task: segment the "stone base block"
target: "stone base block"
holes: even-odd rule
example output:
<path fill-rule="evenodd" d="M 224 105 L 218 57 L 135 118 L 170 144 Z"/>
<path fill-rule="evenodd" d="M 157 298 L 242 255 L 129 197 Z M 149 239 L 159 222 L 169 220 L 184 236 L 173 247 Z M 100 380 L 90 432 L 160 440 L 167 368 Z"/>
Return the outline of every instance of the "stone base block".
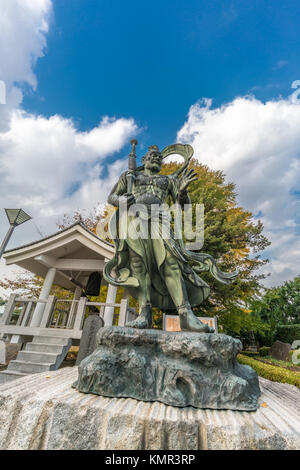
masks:
<path fill-rule="evenodd" d="M 141 450 L 253 450 L 300 449 L 300 390 L 291 385 L 274 383 L 260 378 L 262 394 L 259 400 L 259 409 L 253 413 L 227 410 L 204 410 L 191 407 L 181 408 L 168 406 L 158 402 L 143 402 L 128 398 L 108 398 L 100 396 L 83 394 L 70 387 L 77 376 L 77 367 L 28 376 L 0 386 L 0 450 Z"/>
<path fill-rule="evenodd" d="M 79 364 L 79 376 L 74 386 L 78 391 L 111 397 L 129 397 L 145 401 L 159 401 L 168 405 L 181 407 L 192 406 L 199 408 L 242 410 L 252 411 L 257 409 L 260 392 L 257 374 L 248 366 L 242 366 L 235 359 L 242 346 L 240 340 L 221 334 L 206 334 L 178 332 L 169 332 L 158 330 L 142 330 L 109 326 L 102 328 L 97 333 L 97 349 Z"/>

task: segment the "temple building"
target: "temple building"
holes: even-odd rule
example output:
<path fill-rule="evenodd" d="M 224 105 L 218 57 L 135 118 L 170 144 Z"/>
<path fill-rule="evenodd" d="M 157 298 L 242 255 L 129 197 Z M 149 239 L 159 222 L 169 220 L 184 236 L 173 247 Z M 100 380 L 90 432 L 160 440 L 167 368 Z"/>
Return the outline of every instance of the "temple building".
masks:
<path fill-rule="evenodd" d="M 38 298 L 25 298 L 15 293 L 11 294 L 0 319 L 0 338 L 13 343 L 21 343 L 26 350 L 19 351 L 23 359 L 10 362 L 6 374 L 15 375 L 10 369 L 22 375 L 28 373 L 29 367 L 21 363 L 42 364 L 41 360 L 46 360 L 49 367 L 41 370 L 49 370 L 57 368 L 71 344 L 78 345 L 81 337 L 84 320 L 89 312 L 96 308 L 106 325 L 118 324 L 123 326 L 132 313 L 128 308 L 128 298 L 122 299 L 120 303 L 116 303 L 117 288 L 109 284 L 105 303 L 95 302 L 90 302 L 86 294 L 87 283 L 93 275 L 99 278 L 98 290 L 105 284 L 102 274 L 105 263 L 112 258 L 114 251 L 113 245 L 99 237 L 79 222 L 50 236 L 29 244 L 6 251 L 3 257 L 7 265 L 16 265 L 44 279 L 43 285 Z M 53 284 L 73 292 L 72 300 L 60 299 L 50 294 Z M 51 348 L 51 344 L 64 346 L 60 360 L 54 357 L 57 348 Z M 39 372 L 42 368 L 32 366 L 35 372 Z M 44 352 L 51 349 L 52 353 Z M 35 344 L 41 345 L 39 349 Z"/>

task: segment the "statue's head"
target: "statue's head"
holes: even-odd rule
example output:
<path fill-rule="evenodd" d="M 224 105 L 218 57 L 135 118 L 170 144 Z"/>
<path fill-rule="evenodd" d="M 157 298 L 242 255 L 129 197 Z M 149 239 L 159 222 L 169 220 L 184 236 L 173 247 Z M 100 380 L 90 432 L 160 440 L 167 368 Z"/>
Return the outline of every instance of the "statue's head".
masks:
<path fill-rule="evenodd" d="M 153 145 L 154 146 L 149 147 L 148 151 L 142 159 L 142 162 L 144 166 L 144 168 L 148 169 L 155 173 L 157 173 L 161 170 L 162 164 L 162 156 L 157 146 Z"/>

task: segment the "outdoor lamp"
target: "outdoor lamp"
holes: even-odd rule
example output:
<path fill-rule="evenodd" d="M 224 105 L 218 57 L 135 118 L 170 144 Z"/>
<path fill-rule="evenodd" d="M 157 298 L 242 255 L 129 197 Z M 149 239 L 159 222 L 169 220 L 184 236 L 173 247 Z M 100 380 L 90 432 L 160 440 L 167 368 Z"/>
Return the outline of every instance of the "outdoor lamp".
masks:
<path fill-rule="evenodd" d="M 1 245 L 0 250 L 0 260 L 1 258 L 3 253 L 10 239 L 12 234 L 15 227 L 24 223 L 31 219 L 32 218 L 21 209 L 5 209 L 6 214 L 10 224 L 10 227 Z"/>

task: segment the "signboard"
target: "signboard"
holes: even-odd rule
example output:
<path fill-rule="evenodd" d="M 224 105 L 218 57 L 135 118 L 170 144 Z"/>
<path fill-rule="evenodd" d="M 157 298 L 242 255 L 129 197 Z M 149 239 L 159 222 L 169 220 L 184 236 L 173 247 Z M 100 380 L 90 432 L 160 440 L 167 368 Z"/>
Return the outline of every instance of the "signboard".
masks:
<path fill-rule="evenodd" d="M 163 319 L 163 329 L 166 331 L 176 332 L 181 331 L 180 326 L 180 324 L 179 315 L 168 315 L 164 314 Z M 211 327 L 215 329 L 215 333 L 218 333 L 217 322 L 217 318 L 215 317 L 196 317 L 204 323 L 208 324 Z"/>

